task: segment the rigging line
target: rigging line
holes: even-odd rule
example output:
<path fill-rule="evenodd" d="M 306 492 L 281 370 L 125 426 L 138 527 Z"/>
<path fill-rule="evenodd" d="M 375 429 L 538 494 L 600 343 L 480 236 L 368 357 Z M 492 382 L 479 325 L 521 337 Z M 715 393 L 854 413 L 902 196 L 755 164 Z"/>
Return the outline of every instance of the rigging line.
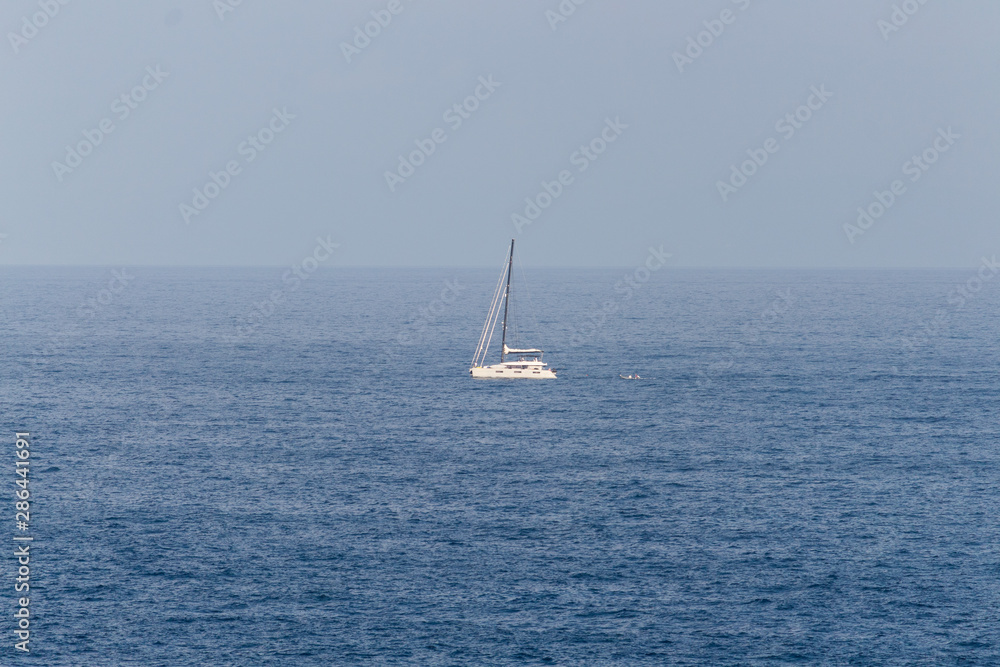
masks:
<path fill-rule="evenodd" d="M 495 322 L 496 316 L 499 311 L 499 297 L 502 287 L 498 287 L 494 294 L 493 301 L 489 310 L 474 361 L 474 365 L 481 365 L 485 358 L 488 351 L 489 342 L 488 337 L 492 336 L 493 327 L 495 327 Z"/>
<path fill-rule="evenodd" d="M 509 270 L 509 265 L 505 254 L 503 268 L 500 275 L 494 295 L 492 304 L 486 320 L 480 340 L 480 345 L 477 349 L 476 356 L 473 362 L 473 366 L 482 365 L 485 361 L 489 347 L 499 314 L 499 300 L 504 291 L 504 280 Z M 485 347 L 482 345 L 485 339 Z M 480 361 L 480 351 L 482 352 Z"/>
<path fill-rule="evenodd" d="M 507 263 L 505 260 L 503 269 L 500 273 L 500 277 L 497 281 L 497 285 L 493 290 L 493 300 L 490 304 L 490 310 L 486 317 L 486 321 L 483 325 L 483 330 L 479 337 L 479 341 L 480 347 L 486 338 L 486 333 L 488 329 L 490 320 L 493 315 L 493 309 L 496 307 L 497 301 L 500 297 L 501 290 L 503 289 L 503 281 L 504 277 L 507 273 Z M 503 257 L 506 261 L 506 256 Z"/>
<path fill-rule="evenodd" d="M 486 346 L 483 352 L 483 363 L 485 363 L 485 359 L 488 353 L 489 346 L 491 342 L 493 334 L 495 333 L 496 324 L 499 319 L 501 310 L 498 301 L 494 315 L 492 313 L 493 321 L 489 331 L 489 338 L 486 343 Z M 505 266 L 500 279 L 501 283 L 500 290 L 506 298 L 507 289 L 503 282 L 505 277 L 509 271 L 509 267 Z"/>
<path fill-rule="evenodd" d="M 494 292 L 493 298 L 481 335 L 477 348 L 473 362 L 473 366 L 477 366 L 480 365 L 480 357 L 485 355 L 484 348 L 489 330 L 490 323 L 493 318 L 495 310 L 496 312 L 497 293 Z"/>
<path fill-rule="evenodd" d="M 485 362 L 486 357 L 488 353 L 489 346 L 496 328 L 496 324 L 500 315 L 500 310 L 499 306 L 498 306 L 493 317 L 493 322 L 490 328 L 489 337 L 486 343 L 483 353 L 483 360 L 480 365 Z"/>
<path fill-rule="evenodd" d="M 502 289 L 503 281 L 506 272 L 506 268 L 501 274 L 494 292 L 487 318 L 480 336 L 479 342 L 473 362 L 473 365 L 480 365 L 479 360 L 481 351 L 484 360 L 488 349 L 487 334 L 489 330 L 490 322 L 494 317 L 494 312 L 497 308 L 498 300 Z M 484 341 L 487 349 L 484 350 Z"/>

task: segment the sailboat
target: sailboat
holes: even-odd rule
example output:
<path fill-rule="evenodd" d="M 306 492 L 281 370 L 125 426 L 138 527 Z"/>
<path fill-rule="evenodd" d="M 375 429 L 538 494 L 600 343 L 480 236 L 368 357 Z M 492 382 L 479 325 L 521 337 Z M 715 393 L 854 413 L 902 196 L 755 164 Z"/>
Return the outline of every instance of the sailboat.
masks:
<path fill-rule="evenodd" d="M 496 287 L 488 314 L 470 370 L 470 374 L 473 378 L 534 379 L 555 379 L 557 372 L 542 361 L 543 351 L 539 349 L 514 349 L 507 346 L 506 341 L 514 243 L 512 238 L 508 259 L 505 263 Z M 502 299 L 503 305 L 502 330 L 500 364 L 483 366 L 500 314 L 500 303 Z"/>

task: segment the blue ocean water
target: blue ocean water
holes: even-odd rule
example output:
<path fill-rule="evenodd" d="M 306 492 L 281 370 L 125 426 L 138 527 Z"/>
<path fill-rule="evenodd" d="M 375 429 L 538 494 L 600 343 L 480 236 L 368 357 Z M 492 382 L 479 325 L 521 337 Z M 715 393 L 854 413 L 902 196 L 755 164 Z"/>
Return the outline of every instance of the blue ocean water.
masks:
<path fill-rule="evenodd" d="M 14 430 L 32 432 L 32 653 L 14 654 L 12 615 L 0 623 L 3 664 L 86 665 L 589 664 L 1000 664 L 1000 566 L 997 284 L 970 282 L 976 271 L 660 271 L 626 289 L 619 281 L 632 271 L 531 270 L 515 295 L 523 343 L 542 347 L 558 381 L 473 381 L 467 373 L 497 275 L 491 270 L 322 270 L 292 287 L 277 269 L 127 269 L 127 280 L 115 282 L 110 268 L 3 268 L 0 301 L 5 325 L 0 393 L 11 461 Z M 3 558 L 5 609 L 14 612 L 14 559 Z M 12 504 L 3 523 L 14 534 Z"/>

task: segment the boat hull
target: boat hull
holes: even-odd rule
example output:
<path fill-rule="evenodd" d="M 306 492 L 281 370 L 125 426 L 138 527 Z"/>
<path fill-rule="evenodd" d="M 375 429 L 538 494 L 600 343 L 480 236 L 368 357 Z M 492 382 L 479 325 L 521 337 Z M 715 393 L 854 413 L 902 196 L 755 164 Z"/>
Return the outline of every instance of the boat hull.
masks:
<path fill-rule="evenodd" d="M 470 369 L 471 377 L 479 379 L 553 379 L 557 377 L 555 371 L 547 368 L 520 364 L 501 364 L 483 367 L 474 367 Z"/>

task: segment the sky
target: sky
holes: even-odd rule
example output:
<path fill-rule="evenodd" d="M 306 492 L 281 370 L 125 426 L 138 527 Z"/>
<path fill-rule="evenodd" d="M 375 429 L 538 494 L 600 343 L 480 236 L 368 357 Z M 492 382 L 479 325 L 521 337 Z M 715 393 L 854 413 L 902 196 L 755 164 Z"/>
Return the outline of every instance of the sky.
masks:
<path fill-rule="evenodd" d="M 303 259 L 324 243 L 330 266 L 417 267 L 498 267 L 513 237 L 526 266 L 633 267 L 658 248 L 678 267 L 769 268 L 970 267 L 1000 251 L 997 149 L 1000 137 L 1000 4 L 992 0 L 826 0 L 618 0 L 360 0 L 354 1 L 172 0 L 7 0 L 0 10 L 0 120 L 0 265 L 277 266 Z"/>

